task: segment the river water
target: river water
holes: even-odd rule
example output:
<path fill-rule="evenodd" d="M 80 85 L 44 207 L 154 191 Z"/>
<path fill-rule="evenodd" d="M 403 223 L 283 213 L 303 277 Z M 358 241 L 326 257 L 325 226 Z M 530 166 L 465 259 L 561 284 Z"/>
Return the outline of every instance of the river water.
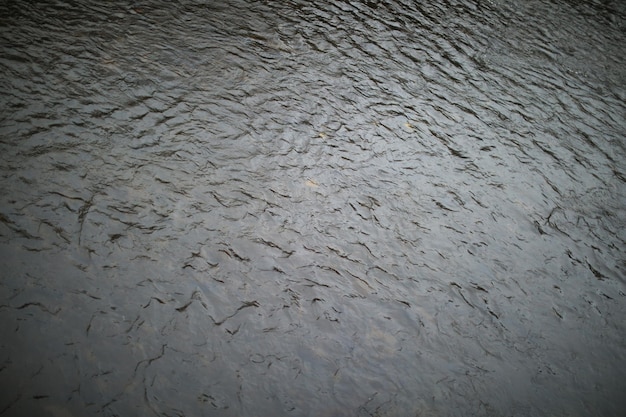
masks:
<path fill-rule="evenodd" d="M 0 416 L 621 416 L 626 408 L 626 8 L 622 1 L 531 0 L 527 1 L 316 1 L 36 1 L 1 0 L 0 5 Z"/>

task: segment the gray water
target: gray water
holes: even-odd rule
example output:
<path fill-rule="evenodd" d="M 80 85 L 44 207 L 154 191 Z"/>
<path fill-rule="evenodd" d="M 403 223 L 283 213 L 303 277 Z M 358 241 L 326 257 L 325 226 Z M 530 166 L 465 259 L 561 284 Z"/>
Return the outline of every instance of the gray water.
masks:
<path fill-rule="evenodd" d="M 622 1 L 379 1 L 107 1 L 0 1 L 0 416 L 622 416 L 626 407 L 626 7 Z"/>

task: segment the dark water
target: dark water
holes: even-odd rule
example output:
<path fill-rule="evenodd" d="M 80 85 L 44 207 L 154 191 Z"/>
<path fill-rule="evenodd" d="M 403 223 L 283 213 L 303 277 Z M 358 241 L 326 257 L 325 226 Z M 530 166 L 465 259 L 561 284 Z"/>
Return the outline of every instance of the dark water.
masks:
<path fill-rule="evenodd" d="M 621 416 L 626 408 L 626 50 L 626 8 L 622 1 L 405 1 L 191 1 L 167 2 L 1 1 L 0 69 L 0 416 Z"/>

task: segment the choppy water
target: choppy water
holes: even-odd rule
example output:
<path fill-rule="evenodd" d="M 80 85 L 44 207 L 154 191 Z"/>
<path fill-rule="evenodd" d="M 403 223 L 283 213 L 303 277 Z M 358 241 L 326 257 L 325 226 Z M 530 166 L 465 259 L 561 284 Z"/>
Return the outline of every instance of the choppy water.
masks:
<path fill-rule="evenodd" d="M 626 53 L 626 9 L 621 1 L 449 1 L 423 5 L 410 1 L 281 1 L 165 2 L 13 1 L 0 1 L 1 42 L 0 71 L 0 416 L 108 416 L 619 416 L 626 408 L 626 252 Z"/>

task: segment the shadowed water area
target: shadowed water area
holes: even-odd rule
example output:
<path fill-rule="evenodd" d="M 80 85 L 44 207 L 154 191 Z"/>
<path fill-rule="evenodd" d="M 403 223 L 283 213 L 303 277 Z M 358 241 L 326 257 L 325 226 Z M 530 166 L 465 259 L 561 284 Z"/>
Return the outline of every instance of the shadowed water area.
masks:
<path fill-rule="evenodd" d="M 1 1 L 0 13 L 0 416 L 621 416 L 626 408 L 626 51 L 626 8 L 621 1 L 405 1 L 192 1 Z"/>

